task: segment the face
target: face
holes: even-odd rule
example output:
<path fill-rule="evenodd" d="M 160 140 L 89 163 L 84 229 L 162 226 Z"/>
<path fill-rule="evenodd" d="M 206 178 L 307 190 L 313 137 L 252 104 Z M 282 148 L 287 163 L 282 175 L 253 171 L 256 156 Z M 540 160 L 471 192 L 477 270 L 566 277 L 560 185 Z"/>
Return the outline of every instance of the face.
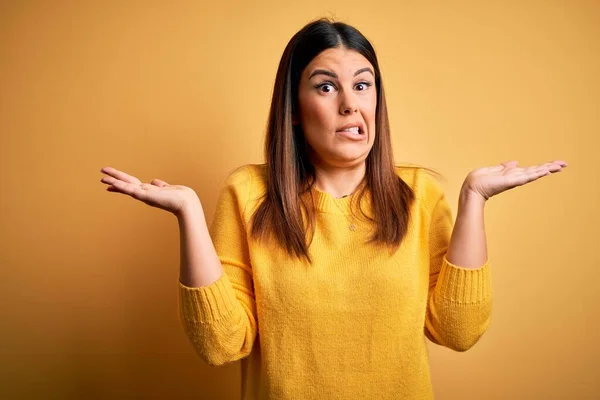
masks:
<path fill-rule="evenodd" d="M 374 73 L 374 68 L 366 58 L 356 51 L 343 48 L 331 48 L 322 52 L 309 63 L 302 73 L 298 91 L 299 115 L 295 117 L 295 122 L 300 124 L 310 148 L 312 161 L 316 164 L 340 167 L 355 166 L 364 162 L 374 143 L 376 127 L 375 120 L 377 98 Z"/>

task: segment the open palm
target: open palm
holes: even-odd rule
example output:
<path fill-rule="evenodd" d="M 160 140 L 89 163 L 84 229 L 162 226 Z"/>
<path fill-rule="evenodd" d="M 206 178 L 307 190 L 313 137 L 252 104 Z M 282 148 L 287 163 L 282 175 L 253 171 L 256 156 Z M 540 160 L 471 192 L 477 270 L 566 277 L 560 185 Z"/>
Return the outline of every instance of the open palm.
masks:
<path fill-rule="evenodd" d="M 469 173 L 463 186 L 467 190 L 482 196 L 486 200 L 493 196 L 518 186 L 526 184 L 553 173 L 560 171 L 568 165 L 564 160 L 556 160 L 548 163 L 527 167 L 518 167 L 518 161 L 507 161 L 496 166 L 479 168 Z"/>
<path fill-rule="evenodd" d="M 198 201 L 197 195 L 191 188 L 180 185 L 170 185 L 162 180 L 156 179 L 152 180 L 151 183 L 143 183 L 137 178 L 124 172 L 111 167 L 101 168 L 101 172 L 107 175 L 102 178 L 101 182 L 108 184 L 107 191 L 126 194 L 151 206 L 163 209 L 172 213 L 177 214 L 188 204 L 192 201 Z"/>

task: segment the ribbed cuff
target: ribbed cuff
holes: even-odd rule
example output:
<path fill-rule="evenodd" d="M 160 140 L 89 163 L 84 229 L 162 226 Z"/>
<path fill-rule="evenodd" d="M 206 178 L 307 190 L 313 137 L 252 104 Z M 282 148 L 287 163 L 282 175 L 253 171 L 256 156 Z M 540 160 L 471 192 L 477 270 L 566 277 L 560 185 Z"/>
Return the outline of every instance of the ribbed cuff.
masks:
<path fill-rule="evenodd" d="M 229 316 L 235 307 L 237 300 L 234 290 L 228 277 L 224 271 L 217 281 L 207 286 L 195 288 L 188 287 L 179 282 L 179 292 L 181 312 L 183 317 L 192 323 L 211 324 L 216 322 L 225 317 Z"/>
<path fill-rule="evenodd" d="M 436 287 L 437 294 L 445 299 L 455 302 L 462 303 L 477 303 L 485 300 L 492 296 L 491 277 L 491 269 L 489 260 L 483 265 L 475 269 L 469 269 L 460 267 L 450 263 L 444 256 Z"/>

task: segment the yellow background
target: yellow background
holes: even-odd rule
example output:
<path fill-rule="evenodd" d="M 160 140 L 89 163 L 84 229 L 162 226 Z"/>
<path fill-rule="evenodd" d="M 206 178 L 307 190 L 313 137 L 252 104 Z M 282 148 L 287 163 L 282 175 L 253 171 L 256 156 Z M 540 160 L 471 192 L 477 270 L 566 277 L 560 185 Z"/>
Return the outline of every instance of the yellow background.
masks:
<path fill-rule="evenodd" d="M 263 137 L 276 69 L 285 44 L 305 23 L 319 16 L 332 16 L 356 26 L 371 40 L 377 50 L 386 87 L 396 161 L 416 163 L 434 168 L 448 178 L 444 185 L 455 213 L 459 187 L 469 170 L 516 158 L 525 166 L 563 158 L 570 166 L 563 172 L 491 198 L 486 207 L 486 222 L 495 296 L 492 325 L 477 345 L 464 354 L 429 344 L 433 382 L 437 399 L 523 399 L 594 398 L 600 395 L 597 361 L 600 356 L 598 310 L 599 183 L 597 162 L 600 106 L 600 3 L 593 1 L 426 2 L 406 1 L 313 0 L 290 2 L 87 2 L 13 1 L 0 4 L 0 398 L 110 399 L 131 397 L 236 399 L 239 394 L 239 363 L 214 369 L 197 358 L 179 326 L 177 311 L 179 241 L 176 218 L 121 194 L 105 192 L 100 167 L 114 166 L 147 181 L 157 178 L 195 188 L 211 222 L 218 190 L 226 177 L 238 165 L 262 162 Z"/>

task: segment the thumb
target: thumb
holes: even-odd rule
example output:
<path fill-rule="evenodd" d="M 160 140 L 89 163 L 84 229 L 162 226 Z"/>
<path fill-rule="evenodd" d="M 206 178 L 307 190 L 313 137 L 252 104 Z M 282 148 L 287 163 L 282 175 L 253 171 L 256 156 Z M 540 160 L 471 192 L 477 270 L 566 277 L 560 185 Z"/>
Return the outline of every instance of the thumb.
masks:
<path fill-rule="evenodd" d="M 511 161 L 508 161 L 501 163 L 505 168 L 513 168 L 517 166 L 518 165 L 518 161 L 514 160 L 509 160 Z"/>
<path fill-rule="evenodd" d="M 512 161 L 507 161 L 497 165 L 490 167 L 487 168 L 487 171 L 492 172 L 499 172 L 509 168 L 514 168 L 518 163 L 518 161 L 510 160 Z"/>

